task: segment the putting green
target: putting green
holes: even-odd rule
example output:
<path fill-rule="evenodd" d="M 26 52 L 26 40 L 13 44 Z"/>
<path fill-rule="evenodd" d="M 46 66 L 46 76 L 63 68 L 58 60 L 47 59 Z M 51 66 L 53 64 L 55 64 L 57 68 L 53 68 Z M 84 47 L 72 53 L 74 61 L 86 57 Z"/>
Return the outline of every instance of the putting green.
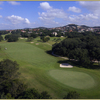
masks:
<path fill-rule="evenodd" d="M 81 72 L 71 71 L 60 70 L 56 69 L 58 70 L 51 70 L 49 73 L 49 75 L 61 83 L 65 84 L 65 85 L 79 89 L 88 89 L 94 87 L 95 83 L 94 79 L 89 75 L 85 73 Z"/>

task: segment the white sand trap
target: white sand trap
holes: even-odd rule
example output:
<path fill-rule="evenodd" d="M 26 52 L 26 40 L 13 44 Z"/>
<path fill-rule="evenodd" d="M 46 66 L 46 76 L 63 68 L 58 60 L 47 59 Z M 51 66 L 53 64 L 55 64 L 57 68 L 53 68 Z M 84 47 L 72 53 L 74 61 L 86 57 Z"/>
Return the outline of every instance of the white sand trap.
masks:
<path fill-rule="evenodd" d="M 36 45 L 39 45 L 39 43 L 36 43 Z"/>
<path fill-rule="evenodd" d="M 60 63 L 60 67 L 65 68 L 72 68 L 73 66 L 67 63 L 62 63 L 61 65 Z"/>
<path fill-rule="evenodd" d="M 21 38 L 19 39 L 23 39 L 25 38 Z"/>
<path fill-rule="evenodd" d="M 35 42 L 30 42 L 33 43 Z"/>

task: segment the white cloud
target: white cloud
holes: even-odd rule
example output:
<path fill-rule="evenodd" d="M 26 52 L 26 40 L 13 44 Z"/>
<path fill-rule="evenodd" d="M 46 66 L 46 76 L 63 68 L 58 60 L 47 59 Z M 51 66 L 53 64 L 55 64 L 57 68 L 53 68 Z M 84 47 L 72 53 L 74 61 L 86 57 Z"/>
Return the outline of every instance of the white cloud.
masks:
<path fill-rule="evenodd" d="M 68 11 L 77 12 L 75 13 L 80 13 L 82 11 L 80 9 L 75 7 L 74 5 L 73 7 L 69 7 Z"/>
<path fill-rule="evenodd" d="M 100 15 L 100 1 L 80 1 L 79 4 L 83 7 L 87 9 L 93 13 L 98 14 L 99 13 Z"/>
<path fill-rule="evenodd" d="M 0 9 L 2 9 L 1 6 Z"/>
<path fill-rule="evenodd" d="M 26 17 L 25 19 L 25 23 L 30 24 L 30 22 Z"/>
<path fill-rule="evenodd" d="M 0 1 L 0 5 L 3 4 L 3 1 Z"/>
<path fill-rule="evenodd" d="M 42 2 L 41 4 L 40 2 L 40 7 L 45 10 L 53 8 L 48 4 L 50 3 L 47 2 Z"/>
<path fill-rule="evenodd" d="M 92 26 L 98 25 L 96 24 L 100 22 L 100 21 L 98 17 L 98 16 L 95 15 L 90 13 L 91 14 L 85 14 L 87 15 L 80 14 L 79 16 L 75 15 L 70 15 L 69 17 L 69 21 L 72 23 L 80 25 L 80 24 L 83 25 L 81 24 Z"/>
<path fill-rule="evenodd" d="M 20 3 L 15 1 L 8 1 L 9 4 L 14 5 L 20 5 Z"/>
<path fill-rule="evenodd" d="M 48 4 L 49 6 L 44 9 L 46 11 L 41 13 L 39 12 L 38 11 L 39 18 L 42 22 L 43 24 L 51 26 L 49 25 L 58 25 L 59 24 L 58 21 L 55 21 L 56 18 L 60 19 L 58 20 L 62 19 L 66 19 L 67 18 L 67 14 L 63 11 L 65 10 L 60 9 L 56 9 L 50 6 L 49 4 L 49 3 L 46 2 L 47 3 L 43 2 L 45 3 L 41 3 L 44 4 Z M 41 5 L 41 4 L 40 2 L 40 7 Z M 42 9 L 43 7 L 44 6 L 41 7 Z"/>
<path fill-rule="evenodd" d="M 23 18 L 19 16 L 11 15 L 13 16 L 8 16 L 6 19 L 10 21 L 12 24 L 16 24 L 23 23 L 30 24 L 30 22 L 27 18 Z"/>
<path fill-rule="evenodd" d="M 2 15 L 0 15 L 0 18 L 2 18 Z"/>

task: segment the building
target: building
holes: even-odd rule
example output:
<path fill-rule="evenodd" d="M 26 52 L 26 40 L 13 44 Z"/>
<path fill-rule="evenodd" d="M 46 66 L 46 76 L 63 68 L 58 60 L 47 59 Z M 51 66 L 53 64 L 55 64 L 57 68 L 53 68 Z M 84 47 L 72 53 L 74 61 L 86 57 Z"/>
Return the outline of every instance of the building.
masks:
<path fill-rule="evenodd" d="M 57 36 L 57 32 L 53 32 L 52 34 L 56 36 Z"/>

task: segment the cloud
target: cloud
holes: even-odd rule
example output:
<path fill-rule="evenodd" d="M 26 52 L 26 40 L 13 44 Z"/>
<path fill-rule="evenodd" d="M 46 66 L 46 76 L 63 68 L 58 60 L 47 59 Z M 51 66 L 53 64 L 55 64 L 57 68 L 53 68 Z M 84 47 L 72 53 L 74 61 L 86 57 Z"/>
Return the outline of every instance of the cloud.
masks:
<path fill-rule="evenodd" d="M 90 11 L 91 11 L 91 13 L 99 14 L 98 13 L 100 14 L 100 1 L 80 1 L 79 4 L 83 7 Z"/>
<path fill-rule="evenodd" d="M 20 3 L 15 1 L 8 1 L 9 4 L 14 5 L 20 5 Z"/>
<path fill-rule="evenodd" d="M 2 9 L 1 6 L 0 9 Z"/>
<path fill-rule="evenodd" d="M 68 20 L 72 23 L 80 25 L 81 24 L 82 26 L 82 24 L 86 25 L 93 26 L 97 25 L 98 22 L 100 22 L 99 17 L 95 15 L 90 13 L 91 14 L 85 14 L 87 15 L 81 14 L 79 16 L 77 15 L 70 15 Z"/>
<path fill-rule="evenodd" d="M 3 1 L 0 1 L 0 5 L 3 4 Z"/>
<path fill-rule="evenodd" d="M 0 15 L 0 18 L 2 18 L 2 15 Z"/>
<path fill-rule="evenodd" d="M 30 22 L 26 17 L 25 19 L 25 23 L 30 24 Z"/>
<path fill-rule="evenodd" d="M 30 24 L 30 22 L 27 18 L 23 18 L 19 16 L 11 15 L 13 16 L 8 16 L 6 19 L 10 21 L 12 24 L 16 24 L 23 23 Z"/>
<path fill-rule="evenodd" d="M 42 21 L 42 23 L 50 26 L 50 25 L 54 25 L 55 24 L 55 25 L 58 25 L 58 21 L 55 21 L 56 18 L 60 20 L 60 19 L 66 19 L 67 18 L 67 14 L 64 12 L 64 10 L 61 9 L 56 9 L 50 6 L 49 3 L 46 2 L 40 3 L 41 8 L 43 8 L 45 11 L 44 12 L 41 12 L 42 13 L 38 12 L 39 18 Z M 48 6 L 44 6 L 44 5 L 48 5 Z M 51 24 L 49 25 L 49 24 Z M 41 5 L 42 5 L 42 6 Z M 44 7 L 44 8 L 43 7 Z"/>
<path fill-rule="evenodd" d="M 68 11 L 71 11 L 76 13 L 80 13 L 82 11 L 80 9 L 75 7 L 74 5 L 73 7 L 69 7 Z"/>
<path fill-rule="evenodd" d="M 53 8 L 48 4 L 50 3 L 47 2 L 42 2 L 41 4 L 40 2 L 40 7 L 45 10 Z"/>

